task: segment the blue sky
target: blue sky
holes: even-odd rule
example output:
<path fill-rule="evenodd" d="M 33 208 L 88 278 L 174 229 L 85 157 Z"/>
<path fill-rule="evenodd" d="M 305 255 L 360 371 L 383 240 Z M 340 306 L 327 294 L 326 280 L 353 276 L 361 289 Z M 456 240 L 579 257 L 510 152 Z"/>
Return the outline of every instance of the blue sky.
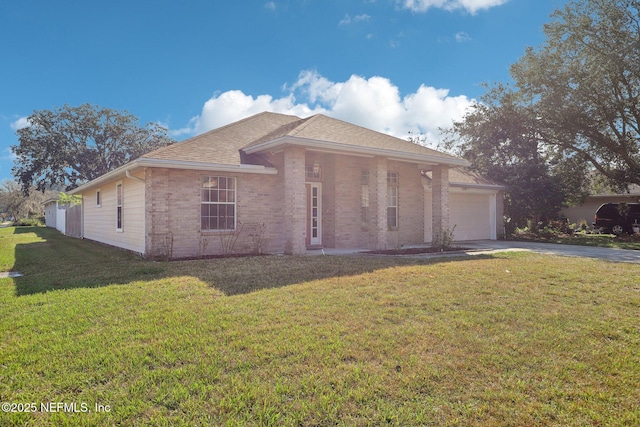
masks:
<path fill-rule="evenodd" d="M 542 27 L 553 10 L 563 5 L 567 0 L 220 0 L 110 0 L 105 2 L 60 0 L 27 0 L 0 2 L 0 143 L 0 180 L 10 179 L 13 162 L 9 147 L 18 143 L 15 131 L 34 110 L 89 103 L 132 113 L 143 123 L 158 122 L 168 127 L 173 138 L 180 140 L 265 110 L 302 116 L 321 113 L 404 138 L 409 132 L 424 133 L 432 142 L 438 141 L 438 129 L 461 117 L 471 101 L 486 92 L 481 83 L 509 82 L 509 66 L 522 56 L 526 46 L 539 46 L 543 40 Z"/>

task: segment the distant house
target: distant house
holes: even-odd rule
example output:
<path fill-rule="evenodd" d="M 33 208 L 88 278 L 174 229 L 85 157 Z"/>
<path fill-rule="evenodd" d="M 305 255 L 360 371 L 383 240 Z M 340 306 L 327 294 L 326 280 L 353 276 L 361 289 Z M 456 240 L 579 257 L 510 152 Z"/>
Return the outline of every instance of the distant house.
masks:
<path fill-rule="evenodd" d="M 430 242 L 438 230 L 450 230 L 455 225 L 455 239 L 495 239 L 502 231 L 502 187 L 465 171 L 466 161 L 413 143 L 322 115 L 302 119 L 294 116 L 271 113 L 262 113 L 151 152 L 72 191 L 82 195 L 82 225 L 85 238 L 132 250 L 149 257 L 182 258 L 237 252 L 256 252 L 304 254 L 308 247 L 382 249 Z"/>
<path fill-rule="evenodd" d="M 602 204 L 609 203 L 640 203 L 640 187 L 636 185 L 631 185 L 628 193 L 618 193 L 606 192 L 589 195 L 581 205 L 563 208 L 560 213 L 569 220 L 571 224 L 579 224 L 582 220 L 586 221 L 589 227 L 591 227 L 596 211 Z"/>

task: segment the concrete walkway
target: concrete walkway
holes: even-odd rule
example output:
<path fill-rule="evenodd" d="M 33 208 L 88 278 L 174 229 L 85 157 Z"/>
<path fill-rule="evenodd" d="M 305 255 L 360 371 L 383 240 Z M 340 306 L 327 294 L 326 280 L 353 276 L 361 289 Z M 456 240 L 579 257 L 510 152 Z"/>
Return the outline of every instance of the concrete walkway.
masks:
<path fill-rule="evenodd" d="M 22 277 L 23 275 L 22 273 L 13 271 L 8 271 L 10 272 L 0 272 L 0 278 L 11 278 Z"/>
<path fill-rule="evenodd" d="M 593 247 L 585 246 L 530 242 L 482 240 L 478 241 L 460 242 L 459 245 L 468 249 L 467 251 L 432 254 L 422 254 L 400 255 L 404 257 L 431 258 L 440 257 L 481 255 L 509 251 L 527 251 L 544 254 L 562 256 L 582 257 L 606 260 L 614 262 L 640 263 L 640 251 L 611 248 Z M 327 248 L 319 250 L 308 250 L 306 255 L 353 255 L 368 251 L 364 249 L 338 249 Z"/>

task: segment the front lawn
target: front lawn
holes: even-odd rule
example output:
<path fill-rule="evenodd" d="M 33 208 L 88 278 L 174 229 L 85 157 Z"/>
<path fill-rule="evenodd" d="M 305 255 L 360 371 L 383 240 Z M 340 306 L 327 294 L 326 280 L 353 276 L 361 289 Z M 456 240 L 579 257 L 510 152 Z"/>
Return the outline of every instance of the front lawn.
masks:
<path fill-rule="evenodd" d="M 0 279 L 0 401 L 15 404 L 2 407 L 0 425 L 224 425 L 239 426 L 250 425 L 437 425 L 640 425 L 640 266 L 574 258 L 560 258 L 520 252 L 469 258 L 426 260 L 391 257 L 303 257 L 271 256 L 157 263 L 92 242 L 71 239 L 45 228 L 0 228 L 0 271 L 19 270 L 25 277 Z"/>

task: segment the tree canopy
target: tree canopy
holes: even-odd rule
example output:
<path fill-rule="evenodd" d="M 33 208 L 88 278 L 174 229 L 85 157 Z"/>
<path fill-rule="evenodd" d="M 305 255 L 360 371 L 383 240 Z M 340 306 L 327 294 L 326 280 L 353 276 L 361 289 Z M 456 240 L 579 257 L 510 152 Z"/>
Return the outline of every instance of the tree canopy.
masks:
<path fill-rule="evenodd" d="M 515 227 L 524 227 L 528 220 L 539 221 L 556 217 L 564 202 L 572 198 L 581 198 L 585 193 L 585 182 L 580 178 L 585 176 L 585 162 L 576 162 L 570 158 L 558 158 L 553 150 L 546 150 L 542 147 L 536 134 L 531 131 L 535 118 L 531 118 L 526 110 L 520 106 L 503 86 L 496 86 L 483 99 L 490 100 L 497 97 L 501 99 L 501 103 L 480 102 L 466 116 L 464 121 L 455 124 L 448 141 L 448 145 L 457 144 L 458 153 L 470 161 L 474 170 L 495 181 L 505 184 L 508 189 L 505 195 L 505 211 L 507 232 L 512 232 Z"/>
<path fill-rule="evenodd" d="M 566 156 L 575 156 L 588 162 L 603 175 L 620 184 L 640 183 L 640 2 L 636 0 L 574 0 L 552 15 L 552 21 L 544 27 L 546 42 L 538 51 L 528 48 L 522 58 L 512 66 L 511 72 L 520 96 L 520 102 L 528 108 L 530 116 L 536 119 L 532 125 L 541 141 Z"/>
<path fill-rule="evenodd" d="M 546 216 L 558 211 L 562 204 L 583 197 L 588 189 L 589 177 L 595 171 L 620 188 L 640 181 L 640 0 L 574 0 L 552 13 L 550 22 L 544 26 L 545 42 L 538 48 L 527 48 L 523 56 L 511 68 L 512 83 L 493 85 L 460 122 L 454 123 L 449 140 L 457 145 L 460 154 L 469 159 L 476 170 L 509 185 L 506 210 L 518 217 L 517 211 L 528 218 Z"/>
<path fill-rule="evenodd" d="M 32 186 L 41 191 L 52 186 L 60 185 L 69 190 L 98 177 L 154 149 L 162 147 L 174 142 L 167 134 L 167 129 L 155 123 L 140 126 L 136 117 L 125 111 L 118 111 L 85 104 L 77 107 L 72 107 L 67 105 L 50 110 L 35 111 L 28 119 L 29 125 L 17 131 L 19 144 L 11 147 L 17 158 L 12 172 L 25 192 Z"/>
<path fill-rule="evenodd" d="M 44 204 L 45 200 L 56 195 L 54 191 L 47 190 L 46 192 L 33 191 L 26 195 L 21 189 L 19 184 L 14 181 L 6 180 L 0 183 L 0 219 L 5 220 L 8 216 L 15 222 L 22 219 L 37 218 L 44 216 Z"/>

